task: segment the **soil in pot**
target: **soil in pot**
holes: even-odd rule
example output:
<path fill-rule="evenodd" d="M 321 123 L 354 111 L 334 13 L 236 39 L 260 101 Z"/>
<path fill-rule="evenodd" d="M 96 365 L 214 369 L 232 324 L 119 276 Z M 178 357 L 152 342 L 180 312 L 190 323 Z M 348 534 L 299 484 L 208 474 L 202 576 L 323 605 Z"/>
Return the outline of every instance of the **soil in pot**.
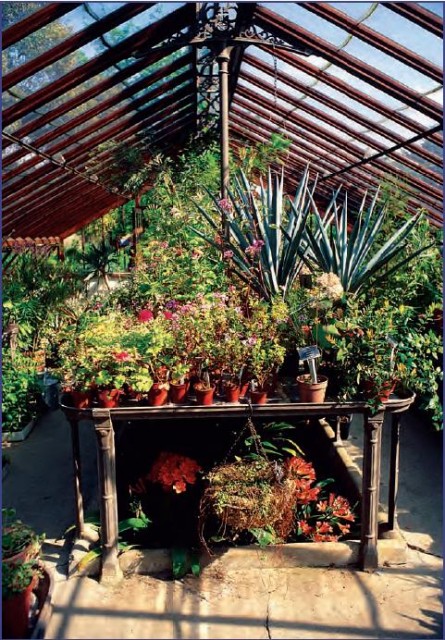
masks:
<path fill-rule="evenodd" d="M 314 403 L 322 403 L 325 399 L 328 382 L 328 377 L 319 374 L 317 383 L 313 383 L 310 374 L 305 374 L 297 377 L 298 391 L 301 402 Z"/>

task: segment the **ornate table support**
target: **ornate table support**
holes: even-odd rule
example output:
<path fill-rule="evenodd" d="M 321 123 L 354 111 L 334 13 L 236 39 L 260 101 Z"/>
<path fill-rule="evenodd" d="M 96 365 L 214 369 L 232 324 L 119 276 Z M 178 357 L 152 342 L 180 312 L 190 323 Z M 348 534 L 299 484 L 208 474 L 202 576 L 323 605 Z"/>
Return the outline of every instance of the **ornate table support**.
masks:
<path fill-rule="evenodd" d="M 381 451 L 381 438 L 384 415 L 384 408 L 373 415 L 365 414 L 364 435 L 363 464 L 362 503 L 362 530 L 360 547 L 359 562 L 361 568 L 366 571 L 374 571 L 378 566 L 377 540 L 378 536 L 378 516 L 379 494 Z"/>
<path fill-rule="evenodd" d="M 101 581 L 112 583 L 119 581 L 122 577 L 122 572 L 119 565 L 118 556 L 118 520 L 116 476 L 114 432 L 109 409 L 92 409 L 92 413 L 97 441 L 97 456 L 99 483 L 100 499 L 101 534 L 102 554 Z"/>
<path fill-rule="evenodd" d="M 69 414 L 68 418 L 70 425 L 71 433 L 73 468 L 73 482 L 75 499 L 76 513 L 76 534 L 79 539 L 84 538 L 84 519 L 83 498 L 81 488 L 81 462 L 79 436 L 79 420 L 76 414 Z"/>

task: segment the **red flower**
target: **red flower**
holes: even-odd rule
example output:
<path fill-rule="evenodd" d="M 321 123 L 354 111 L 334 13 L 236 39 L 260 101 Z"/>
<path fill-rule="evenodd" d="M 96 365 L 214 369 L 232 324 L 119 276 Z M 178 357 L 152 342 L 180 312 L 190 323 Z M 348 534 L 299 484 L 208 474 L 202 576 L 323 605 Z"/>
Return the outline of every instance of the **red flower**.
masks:
<path fill-rule="evenodd" d="M 167 320 L 171 320 L 173 317 L 173 313 L 169 311 L 164 311 L 164 316 Z"/>
<path fill-rule="evenodd" d="M 169 491 L 172 489 L 177 493 L 183 493 L 186 489 L 186 483 L 190 484 L 194 484 L 197 478 L 197 474 L 201 469 L 195 460 L 188 457 L 167 452 L 162 452 L 153 465 L 147 477 L 149 481 L 161 484 L 164 490 Z"/>
<path fill-rule="evenodd" d="M 154 316 L 151 310 L 147 309 L 144 309 L 139 312 L 138 317 L 138 321 L 141 322 L 146 322 L 151 321 L 154 317 Z"/>
<path fill-rule="evenodd" d="M 131 357 L 129 353 L 124 351 L 122 352 L 121 352 L 114 354 L 115 359 L 119 361 L 123 362 L 131 360 Z"/>

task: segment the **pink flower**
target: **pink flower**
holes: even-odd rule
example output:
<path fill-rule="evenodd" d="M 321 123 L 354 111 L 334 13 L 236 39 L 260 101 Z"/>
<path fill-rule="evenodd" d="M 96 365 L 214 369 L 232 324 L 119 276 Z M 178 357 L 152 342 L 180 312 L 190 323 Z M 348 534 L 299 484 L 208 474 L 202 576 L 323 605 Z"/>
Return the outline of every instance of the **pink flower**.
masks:
<path fill-rule="evenodd" d="M 164 316 L 167 320 L 171 320 L 173 317 L 173 313 L 169 311 L 164 311 Z"/>
<path fill-rule="evenodd" d="M 254 240 L 253 243 L 246 248 L 245 253 L 249 255 L 253 256 L 260 253 L 261 249 L 264 245 L 264 241 L 260 240 Z"/>
<path fill-rule="evenodd" d="M 228 211 L 229 213 L 232 209 L 233 208 L 231 203 L 228 199 L 224 198 L 219 201 L 219 205 L 223 211 Z"/>
<path fill-rule="evenodd" d="M 154 316 L 151 310 L 147 309 L 144 309 L 139 312 L 138 317 L 138 321 L 141 322 L 146 322 L 151 321 L 154 317 Z"/>
<path fill-rule="evenodd" d="M 116 360 L 123 362 L 131 360 L 131 357 L 129 353 L 125 351 L 117 353 L 114 356 Z"/>
<path fill-rule="evenodd" d="M 227 251 L 224 251 L 223 257 L 229 259 L 233 257 L 233 251 L 229 250 L 225 250 Z"/>

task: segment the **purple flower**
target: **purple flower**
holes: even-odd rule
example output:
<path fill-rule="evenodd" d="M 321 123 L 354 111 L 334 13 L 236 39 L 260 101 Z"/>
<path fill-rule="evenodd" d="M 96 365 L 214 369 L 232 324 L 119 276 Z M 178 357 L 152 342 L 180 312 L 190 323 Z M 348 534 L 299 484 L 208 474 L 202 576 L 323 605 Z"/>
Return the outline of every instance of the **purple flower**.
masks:
<path fill-rule="evenodd" d="M 174 299 L 173 299 L 169 301 L 165 304 L 165 306 L 168 310 L 169 309 L 175 310 L 178 306 L 178 301 Z"/>

